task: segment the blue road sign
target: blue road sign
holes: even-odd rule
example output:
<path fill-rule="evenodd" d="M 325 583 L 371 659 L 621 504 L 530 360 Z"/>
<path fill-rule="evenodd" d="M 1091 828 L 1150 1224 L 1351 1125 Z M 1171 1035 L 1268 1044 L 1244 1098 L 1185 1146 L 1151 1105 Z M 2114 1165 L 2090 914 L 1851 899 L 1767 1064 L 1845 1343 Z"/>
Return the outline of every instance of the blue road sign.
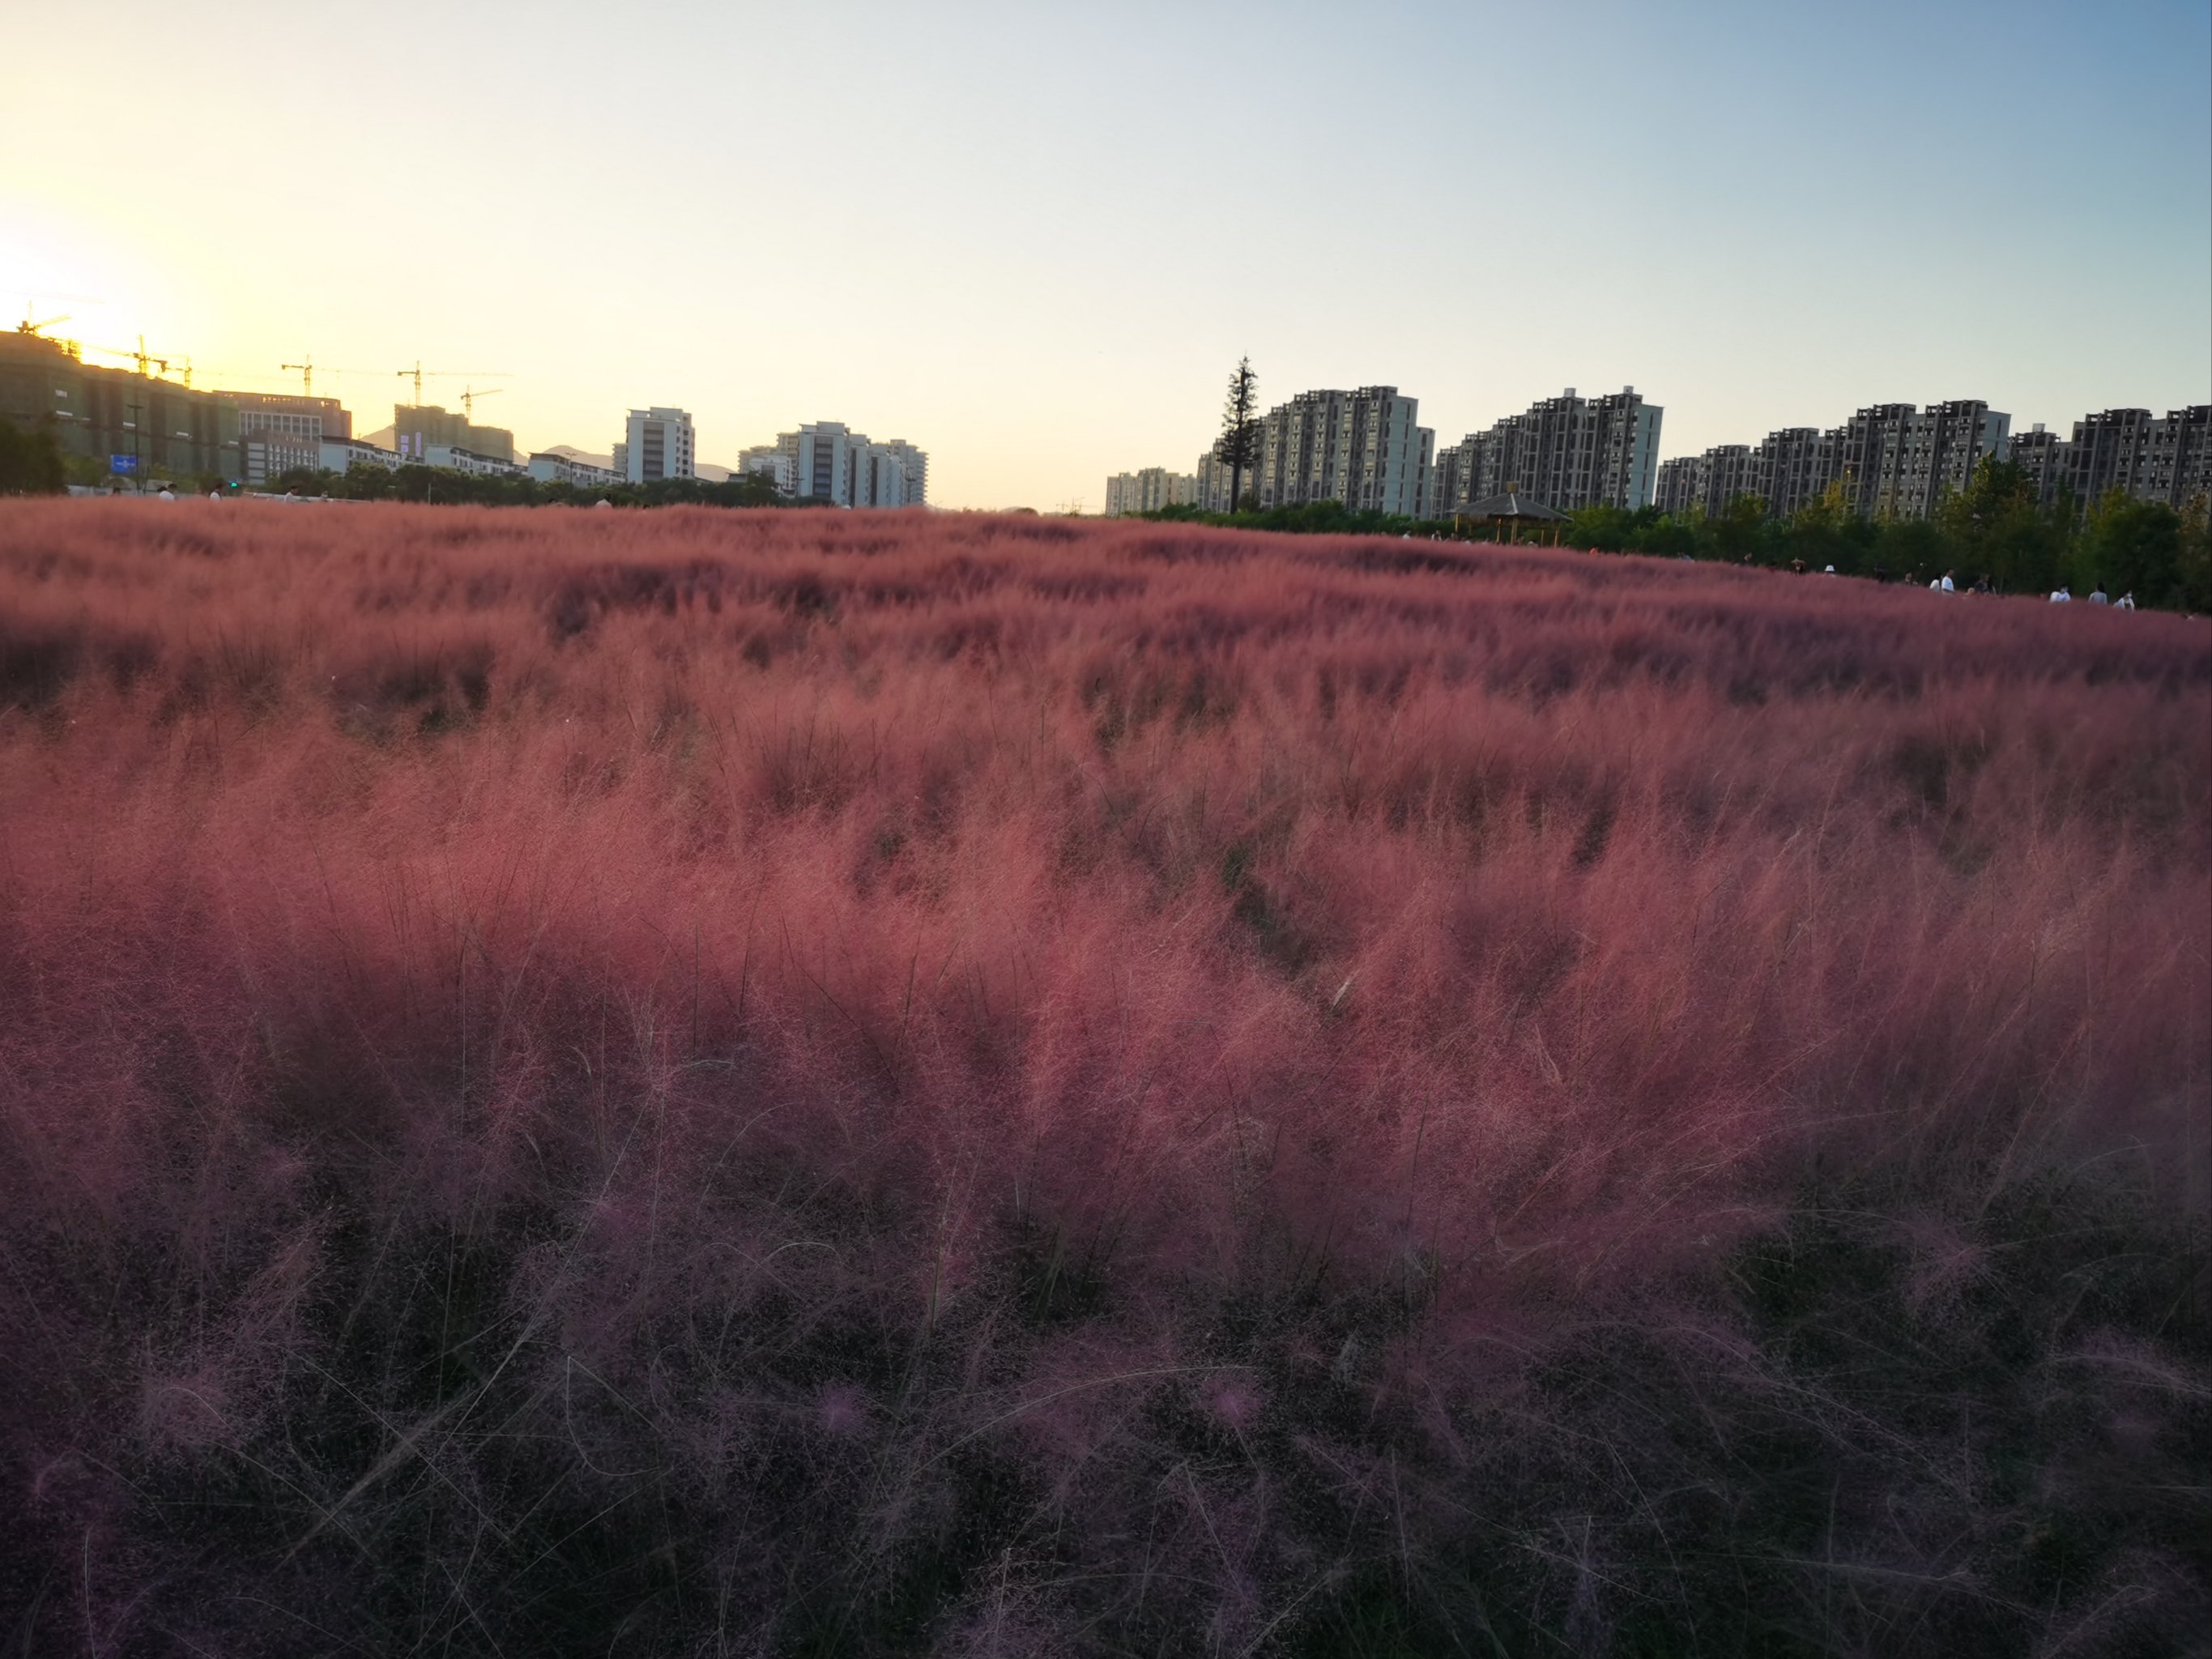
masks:
<path fill-rule="evenodd" d="M 111 457 L 111 471 L 115 474 L 125 474 L 136 472 L 138 458 L 133 455 L 116 454 Z"/>

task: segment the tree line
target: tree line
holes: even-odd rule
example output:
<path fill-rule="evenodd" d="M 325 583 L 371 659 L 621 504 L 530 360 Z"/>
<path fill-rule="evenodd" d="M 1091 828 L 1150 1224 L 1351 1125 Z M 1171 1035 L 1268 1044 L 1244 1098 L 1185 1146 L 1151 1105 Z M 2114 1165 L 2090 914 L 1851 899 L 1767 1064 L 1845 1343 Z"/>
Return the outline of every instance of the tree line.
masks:
<path fill-rule="evenodd" d="M 1874 578 L 1927 581 L 1951 574 L 1960 589 L 1983 581 L 1998 593 L 2043 593 L 2065 586 L 2081 595 L 2100 586 L 2115 595 L 2131 592 L 2141 605 L 2200 612 L 2212 609 L 2212 535 L 2208 535 L 2207 504 L 2201 495 L 2182 510 L 2114 490 L 2081 514 L 2069 498 L 2045 507 L 2021 467 L 1991 456 L 1982 459 L 1966 489 L 1945 496 L 1929 520 L 1866 519 L 1851 511 L 1839 483 L 1794 514 L 1774 517 L 1758 496 L 1738 497 L 1719 514 L 1671 517 L 1654 508 L 1589 507 L 1571 514 L 1559 536 L 1563 544 L 1595 550 L 1705 559 Z"/>
<path fill-rule="evenodd" d="M 64 489 L 67 477 L 63 455 L 56 435 L 49 426 L 40 425 L 25 431 L 4 418 L 0 418 L 0 495 L 57 494 Z"/>
<path fill-rule="evenodd" d="M 603 499 L 619 507 L 694 505 L 738 507 L 770 507 L 799 504 L 776 489 L 773 478 L 763 474 L 739 474 L 720 482 L 693 477 L 597 485 L 579 485 L 511 474 L 475 474 L 410 463 L 393 469 L 375 465 L 356 465 L 343 473 L 296 467 L 281 473 L 270 487 L 280 492 L 350 500 L 387 500 L 410 502 L 498 506 L 592 505 Z"/>
<path fill-rule="evenodd" d="M 578 486 L 513 475 L 472 475 L 419 464 L 398 467 L 356 466 L 343 473 L 299 467 L 283 472 L 268 488 L 276 492 L 348 499 L 503 506 L 592 505 L 603 498 L 621 507 L 696 505 L 741 507 L 799 505 L 777 490 L 772 478 L 761 474 L 742 474 L 721 482 L 690 477 L 599 486 Z M 0 416 L 0 495 L 60 494 L 72 483 L 100 485 L 113 482 L 82 458 L 64 455 L 55 433 L 46 424 L 24 428 Z M 177 484 L 204 493 L 236 493 L 240 484 L 218 475 L 203 474 Z"/>

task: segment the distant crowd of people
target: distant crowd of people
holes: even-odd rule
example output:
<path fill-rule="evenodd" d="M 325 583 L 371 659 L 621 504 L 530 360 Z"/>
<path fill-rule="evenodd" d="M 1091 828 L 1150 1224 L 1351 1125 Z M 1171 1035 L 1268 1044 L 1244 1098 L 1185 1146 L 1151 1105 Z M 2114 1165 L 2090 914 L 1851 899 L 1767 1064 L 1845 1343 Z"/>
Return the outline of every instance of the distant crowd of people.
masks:
<path fill-rule="evenodd" d="M 1978 577 L 1970 587 L 1960 588 L 1955 570 L 1947 570 L 1924 584 L 1929 591 L 1948 595 L 1960 594 L 1994 596 L 1996 592 L 1985 574 Z M 2108 605 L 2116 610 L 2135 611 L 2137 607 L 2130 590 L 2113 600 L 2099 584 L 2087 598 L 2086 603 L 2097 605 Z M 2057 604 L 2074 602 L 2069 586 L 2063 585 L 2051 592 L 2048 602 Z M 1885 568 L 1877 565 L 1870 574 L 1873 581 L 1887 585 L 1893 578 Z M 1802 559 L 1793 561 L 1790 568 L 1796 574 L 1807 574 L 1808 567 Z M 1910 586 L 1920 586 L 1920 574 L 1915 570 L 1902 579 Z M 1822 574 L 1830 577 L 1839 574 L 1834 564 L 1827 565 Z M 1752 562 L 1747 557 L 1742 562 L 1747 566 Z"/>
<path fill-rule="evenodd" d="M 2131 592 L 2124 592 L 2116 600 L 2111 600 L 2100 585 L 2087 597 L 2087 603 L 2101 605 L 2110 603 L 2115 609 L 2132 611 L 2137 608 Z M 2063 585 L 2050 594 L 2050 603 L 2070 603 L 2073 598 L 2069 588 Z"/>

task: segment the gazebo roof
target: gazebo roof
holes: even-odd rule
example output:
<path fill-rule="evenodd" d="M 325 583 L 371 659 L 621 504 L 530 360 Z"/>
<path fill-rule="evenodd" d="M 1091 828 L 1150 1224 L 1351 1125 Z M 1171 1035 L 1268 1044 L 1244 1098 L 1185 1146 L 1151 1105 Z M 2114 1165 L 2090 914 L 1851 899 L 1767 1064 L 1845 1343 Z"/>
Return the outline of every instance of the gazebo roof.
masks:
<path fill-rule="evenodd" d="M 1559 521 L 1565 520 L 1566 514 L 1516 491 L 1510 491 L 1455 510 L 1455 517 L 1482 520 L 1520 520 L 1535 521 Z"/>

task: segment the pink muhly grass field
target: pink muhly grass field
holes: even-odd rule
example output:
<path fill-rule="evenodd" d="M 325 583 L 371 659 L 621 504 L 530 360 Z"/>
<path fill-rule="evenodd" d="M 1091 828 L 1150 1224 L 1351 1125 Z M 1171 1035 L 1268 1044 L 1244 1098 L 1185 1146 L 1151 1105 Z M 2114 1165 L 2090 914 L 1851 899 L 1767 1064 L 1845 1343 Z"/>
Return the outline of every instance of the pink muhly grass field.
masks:
<path fill-rule="evenodd" d="M 2147 1651 L 2205 1613 L 2206 1125 L 2212 1082 L 2212 631 L 2204 622 L 1583 554 L 974 516 L 1 502 L 0 522 L 0 1639 L 30 1651 L 967 1653 Z"/>

